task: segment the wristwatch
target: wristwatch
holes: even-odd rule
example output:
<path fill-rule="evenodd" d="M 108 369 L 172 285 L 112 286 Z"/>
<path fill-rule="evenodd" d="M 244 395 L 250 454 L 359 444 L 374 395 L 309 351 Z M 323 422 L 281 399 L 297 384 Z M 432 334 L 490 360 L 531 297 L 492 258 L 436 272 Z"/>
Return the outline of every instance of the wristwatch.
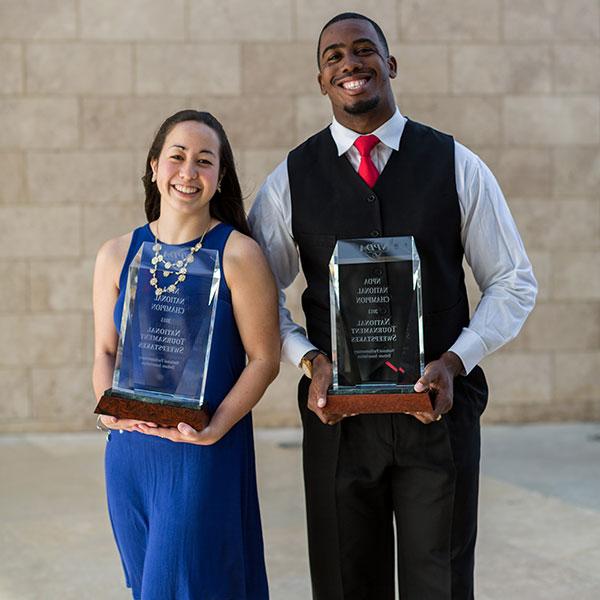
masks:
<path fill-rule="evenodd" d="M 300 364 L 303 370 L 305 375 L 310 379 L 312 379 L 313 369 L 313 362 L 316 357 L 321 354 L 321 355 L 326 356 L 326 354 L 319 350 L 315 349 L 307 352 L 302 358 Z"/>

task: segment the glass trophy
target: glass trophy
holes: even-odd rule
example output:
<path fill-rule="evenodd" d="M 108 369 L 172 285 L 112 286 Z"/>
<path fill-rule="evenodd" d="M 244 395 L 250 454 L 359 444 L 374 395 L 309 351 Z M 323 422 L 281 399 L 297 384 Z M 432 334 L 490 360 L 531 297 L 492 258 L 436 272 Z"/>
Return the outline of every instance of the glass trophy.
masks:
<path fill-rule="evenodd" d="M 198 430 L 205 428 L 209 418 L 203 406 L 221 274 L 218 251 L 202 248 L 192 253 L 190 247 L 160 245 L 160 263 L 153 244 L 144 241 L 129 267 L 112 387 L 104 393 L 94 412 L 124 418 L 150 421 L 165 426 L 174 426 L 183 421 Z"/>
<path fill-rule="evenodd" d="M 337 240 L 330 262 L 330 306 L 333 376 L 333 386 L 328 392 L 327 411 L 336 414 L 432 411 L 432 404 L 428 392 L 418 393 L 414 391 L 414 385 L 424 372 L 424 354 L 420 259 L 412 236 Z"/>

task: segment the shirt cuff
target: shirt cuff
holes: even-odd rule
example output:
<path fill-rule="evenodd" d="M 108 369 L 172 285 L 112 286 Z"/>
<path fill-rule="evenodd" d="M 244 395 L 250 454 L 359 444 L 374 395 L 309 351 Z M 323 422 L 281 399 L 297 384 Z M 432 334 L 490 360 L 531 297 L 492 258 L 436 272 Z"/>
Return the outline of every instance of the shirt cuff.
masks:
<path fill-rule="evenodd" d="M 301 360 L 306 353 L 312 350 L 318 350 L 304 335 L 292 335 L 283 341 L 281 352 L 282 354 L 282 360 L 291 364 L 299 368 Z"/>
<path fill-rule="evenodd" d="M 455 343 L 448 350 L 458 355 L 462 362 L 464 367 L 464 371 L 463 375 L 467 375 L 489 352 L 480 336 L 472 330 L 464 327 L 461 333 Z"/>

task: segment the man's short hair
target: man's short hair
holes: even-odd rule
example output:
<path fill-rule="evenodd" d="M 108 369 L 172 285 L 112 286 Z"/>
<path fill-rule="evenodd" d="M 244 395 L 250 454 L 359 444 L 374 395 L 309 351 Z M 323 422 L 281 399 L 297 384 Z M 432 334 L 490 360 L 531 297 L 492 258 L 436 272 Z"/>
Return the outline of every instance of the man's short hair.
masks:
<path fill-rule="evenodd" d="M 323 33 L 330 25 L 340 21 L 353 19 L 364 20 L 370 23 L 373 27 L 379 39 L 383 46 L 385 52 L 386 58 L 389 56 L 389 47 L 385 35 L 380 27 L 376 22 L 362 14 L 351 12 L 344 12 L 335 16 L 324 25 L 319 35 L 317 47 L 317 64 L 320 69 L 320 45 Z"/>

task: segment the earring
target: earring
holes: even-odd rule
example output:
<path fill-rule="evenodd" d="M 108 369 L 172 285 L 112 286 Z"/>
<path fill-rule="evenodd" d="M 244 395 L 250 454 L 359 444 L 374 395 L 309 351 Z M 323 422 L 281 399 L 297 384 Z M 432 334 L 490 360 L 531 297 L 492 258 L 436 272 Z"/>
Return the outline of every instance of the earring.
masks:
<path fill-rule="evenodd" d="M 217 190 L 220 194 L 222 190 L 221 189 L 221 181 L 219 181 L 217 186 Z"/>
<path fill-rule="evenodd" d="M 153 172 L 153 174 L 151 180 L 152 182 L 156 182 L 156 173 Z"/>

